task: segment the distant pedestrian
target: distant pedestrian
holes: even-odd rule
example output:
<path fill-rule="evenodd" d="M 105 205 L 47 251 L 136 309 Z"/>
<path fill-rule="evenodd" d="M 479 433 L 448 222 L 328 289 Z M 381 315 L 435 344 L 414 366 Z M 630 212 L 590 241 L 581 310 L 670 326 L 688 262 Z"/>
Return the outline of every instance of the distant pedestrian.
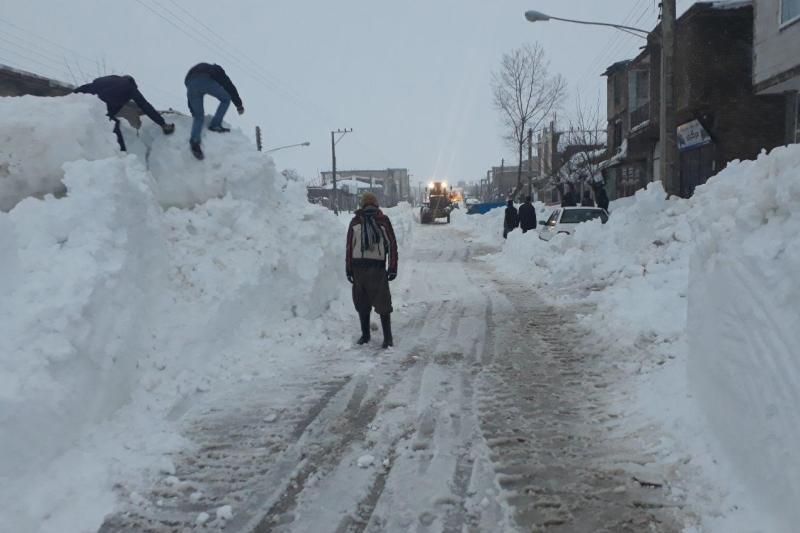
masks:
<path fill-rule="evenodd" d="M 584 207 L 595 207 L 595 203 L 593 199 L 592 198 L 591 193 L 589 190 L 585 190 L 583 194 L 583 197 L 581 201 L 581 206 Z"/>
<path fill-rule="evenodd" d="M 377 197 L 373 193 L 367 192 L 361 197 L 361 208 L 357 210 L 348 228 L 346 250 L 346 277 L 352 284 L 352 294 L 353 302 L 359 316 L 362 335 L 358 341 L 358 345 L 367 344 L 371 340 L 370 327 L 370 317 L 373 307 L 380 316 L 384 338 L 383 349 L 393 346 L 393 340 L 390 317 L 392 310 L 392 304 L 389 283 L 397 278 L 398 252 L 396 239 L 390 220 L 379 208 Z"/>
<path fill-rule="evenodd" d="M 186 76 L 185 81 L 188 103 L 193 119 L 190 141 L 190 147 L 193 155 L 201 161 L 204 157 L 201 146 L 202 130 L 205 118 L 204 103 L 204 96 L 209 95 L 219 100 L 219 105 L 209 125 L 209 130 L 220 133 L 225 133 L 231 130 L 223 126 L 222 121 L 231 102 L 235 105 L 237 111 L 241 116 L 244 112 L 243 103 L 235 86 L 221 66 L 207 63 L 199 63 L 190 69 Z"/>
<path fill-rule="evenodd" d="M 504 224 L 504 230 L 503 235 L 504 239 L 507 238 L 507 235 L 516 228 L 518 227 L 519 223 L 519 218 L 517 210 L 514 206 L 512 198 L 507 201 L 507 206 L 505 211 Z"/>
<path fill-rule="evenodd" d="M 609 201 L 607 193 L 603 184 L 600 183 L 593 186 L 595 194 L 595 198 L 598 206 L 608 212 L 609 205 Z"/>
<path fill-rule="evenodd" d="M 520 207 L 518 212 L 519 224 L 523 234 L 530 230 L 536 229 L 537 225 L 537 220 L 535 208 L 532 204 L 532 198 L 529 196 L 525 196 L 525 202 Z"/>
<path fill-rule="evenodd" d="M 572 207 L 577 206 L 577 195 L 573 185 L 570 183 L 566 186 L 562 186 L 561 193 L 562 198 L 561 203 L 561 207 Z"/>
<path fill-rule="evenodd" d="M 133 100 L 143 113 L 160 126 L 165 134 L 170 134 L 174 132 L 175 128 L 174 124 L 166 122 L 162 115 L 148 102 L 139 90 L 134 78 L 129 75 L 111 75 L 98 78 L 89 83 L 76 88 L 74 93 L 94 94 L 107 105 L 107 116 L 115 123 L 114 132 L 121 150 L 127 151 L 117 115 L 127 103 Z"/>

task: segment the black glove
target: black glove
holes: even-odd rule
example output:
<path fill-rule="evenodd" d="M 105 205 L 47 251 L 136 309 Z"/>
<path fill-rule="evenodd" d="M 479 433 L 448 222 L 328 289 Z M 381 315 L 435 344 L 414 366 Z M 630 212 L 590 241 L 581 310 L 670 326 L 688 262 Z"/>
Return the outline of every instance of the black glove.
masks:
<path fill-rule="evenodd" d="M 398 273 L 390 271 L 386 274 L 388 274 L 388 281 L 394 281 L 396 278 Z"/>
<path fill-rule="evenodd" d="M 243 115 L 245 110 L 243 106 L 239 106 L 241 107 L 237 107 L 237 111 L 239 115 Z"/>
<path fill-rule="evenodd" d="M 346 275 L 347 280 L 352 284 L 354 281 L 353 274 L 349 272 L 347 272 Z"/>
<path fill-rule="evenodd" d="M 163 133 L 168 135 L 173 133 L 175 130 L 175 125 L 172 123 L 165 123 L 162 127 L 162 129 Z"/>

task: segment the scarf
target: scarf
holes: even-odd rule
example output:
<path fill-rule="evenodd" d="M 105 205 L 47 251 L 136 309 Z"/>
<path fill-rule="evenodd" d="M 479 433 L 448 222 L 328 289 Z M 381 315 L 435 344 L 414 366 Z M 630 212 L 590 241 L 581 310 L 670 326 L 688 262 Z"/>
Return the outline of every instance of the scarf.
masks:
<path fill-rule="evenodd" d="M 378 207 L 372 206 L 367 206 L 359 212 L 362 219 L 361 232 L 362 230 L 361 249 L 362 252 L 373 247 L 374 245 L 379 243 L 383 239 L 382 234 L 374 218 L 378 214 L 379 210 Z"/>

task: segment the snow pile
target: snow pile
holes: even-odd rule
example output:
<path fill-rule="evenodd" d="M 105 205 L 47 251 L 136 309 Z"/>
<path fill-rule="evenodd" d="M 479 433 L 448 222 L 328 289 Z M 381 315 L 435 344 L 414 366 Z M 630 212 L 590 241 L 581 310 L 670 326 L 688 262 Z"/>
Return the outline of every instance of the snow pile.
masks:
<path fill-rule="evenodd" d="M 114 156 L 119 150 L 113 132 L 113 125 L 106 116 L 105 106 L 93 95 L 77 95 L 55 98 L 45 98 L 30 96 L 0 98 L 0 115 L 3 123 L 0 129 L 0 210 L 7 211 L 27 196 L 61 193 L 64 189 L 61 181 L 64 176 L 63 163 L 84 159 L 93 160 Z"/>
<path fill-rule="evenodd" d="M 280 343 L 298 345 L 298 336 L 321 331 L 321 316 L 349 312 L 344 271 L 344 236 L 348 219 L 307 203 L 304 186 L 281 177 L 270 158 L 258 153 L 242 133 L 205 134 L 206 162 L 196 162 L 187 149 L 190 118 L 175 116 L 176 134 L 166 138 L 155 125 L 146 123 L 140 138 L 125 136 L 135 156 L 119 153 L 101 102 L 81 95 L 62 98 L 0 98 L 0 109 L 15 117 L 15 129 L 0 147 L 0 161 L 14 161 L 12 174 L 50 193 L 65 184 L 66 197 L 25 198 L 7 213 L 0 212 L 0 339 L 0 478 L 0 531 L 95 531 L 113 503 L 113 482 L 135 476 L 139 467 L 157 467 L 162 455 L 180 444 L 168 415 L 199 392 L 269 371 L 265 361 Z M 3 189 L 4 198 L 10 205 L 33 189 Z M 62 121 L 59 127 L 40 127 L 56 116 Z"/>
<path fill-rule="evenodd" d="M 6 287 L 0 314 L 0 338 L 4 339 L 0 360 L 0 423 L 4 429 L 0 457 L 0 474 L 21 475 L 33 464 L 45 463 L 59 453 L 84 431 L 87 423 L 103 419 L 127 401 L 137 379 L 137 359 L 146 346 L 146 318 L 158 295 L 158 284 L 166 272 L 167 255 L 148 176 L 135 159 L 113 158 L 90 163 L 82 161 L 65 165 L 69 196 L 63 199 L 25 200 L 8 214 L 3 214 L 2 256 L 17 265 L 13 285 Z M 42 438 L 47 435 L 58 435 L 58 439 Z"/>
<path fill-rule="evenodd" d="M 631 201 L 616 205 L 606 226 L 595 220 L 580 226 L 573 236 L 560 235 L 547 242 L 514 231 L 501 252 L 490 259 L 500 270 L 530 281 L 554 301 L 581 305 L 586 312 L 582 320 L 599 334 L 608 348 L 627 356 L 617 361 L 641 381 L 635 401 L 656 422 L 668 427 L 676 441 L 697 455 L 695 459 L 721 483 L 746 486 L 747 494 L 738 494 L 736 504 L 774 519 L 776 528 L 790 531 L 800 518 L 795 502 L 800 500 L 800 448 L 800 419 L 795 408 L 800 402 L 800 284 L 796 283 L 800 266 L 800 147 L 779 148 L 753 162 L 734 162 L 686 200 L 667 200 L 659 183 L 652 183 Z M 709 449 L 716 458 L 697 457 Z"/>
<path fill-rule="evenodd" d="M 709 187 L 698 189 L 692 208 L 698 214 L 693 223 L 699 225 L 690 269 L 688 314 L 689 376 L 691 389 L 705 412 L 710 426 L 753 493 L 785 531 L 796 530 L 800 517 L 800 414 L 800 281 L 800 147 L 775 149 L 770 156 L 732 166 L 721 174 Z"/>

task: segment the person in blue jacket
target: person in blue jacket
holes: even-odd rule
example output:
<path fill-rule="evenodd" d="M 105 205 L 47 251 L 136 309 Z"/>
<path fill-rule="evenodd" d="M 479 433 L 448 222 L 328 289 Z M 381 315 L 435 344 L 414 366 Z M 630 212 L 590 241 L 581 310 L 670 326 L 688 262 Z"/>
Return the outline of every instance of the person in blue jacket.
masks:
<path fill-rule="evenodd" d="M 120 128 L 120 122 L 116 116 L 129 101 L 133 100 L 143 113 L 160 126 L 165 134 L 170 134 L 174 132 L 175 128 L 174 124 L 167 123 L 163 117 L 145 98 L 139 90 L 134 78 L 129 75 L 111 75 L 98 78 L 89 83 L 76 88 L 74 93 L 94 94 L 107 105 L 107 115 L 115 124 L 114 130 L 121 150 L 126 152 L 126 146 Z"/>
<path fill-rule="evenodd" d="M 220 133 L 231 131 L 222 125 L 222 121 L 229 106 L 232 101 L 241 116 L 244 112 L 242 101 L 235 86 L 221 66 L 207 63 L 199 63 L 190 69 L 185 78 L 188 103 L 193 119 L 190 141 L 190 147 L 193 154 L 197 159 L 202 160 L 204 156 L 201 146 L 202 129 L 205 116 L 203 99 L 207 94 L 219 100 L 219 105 L 209 125 L 209 130 Z"/>

